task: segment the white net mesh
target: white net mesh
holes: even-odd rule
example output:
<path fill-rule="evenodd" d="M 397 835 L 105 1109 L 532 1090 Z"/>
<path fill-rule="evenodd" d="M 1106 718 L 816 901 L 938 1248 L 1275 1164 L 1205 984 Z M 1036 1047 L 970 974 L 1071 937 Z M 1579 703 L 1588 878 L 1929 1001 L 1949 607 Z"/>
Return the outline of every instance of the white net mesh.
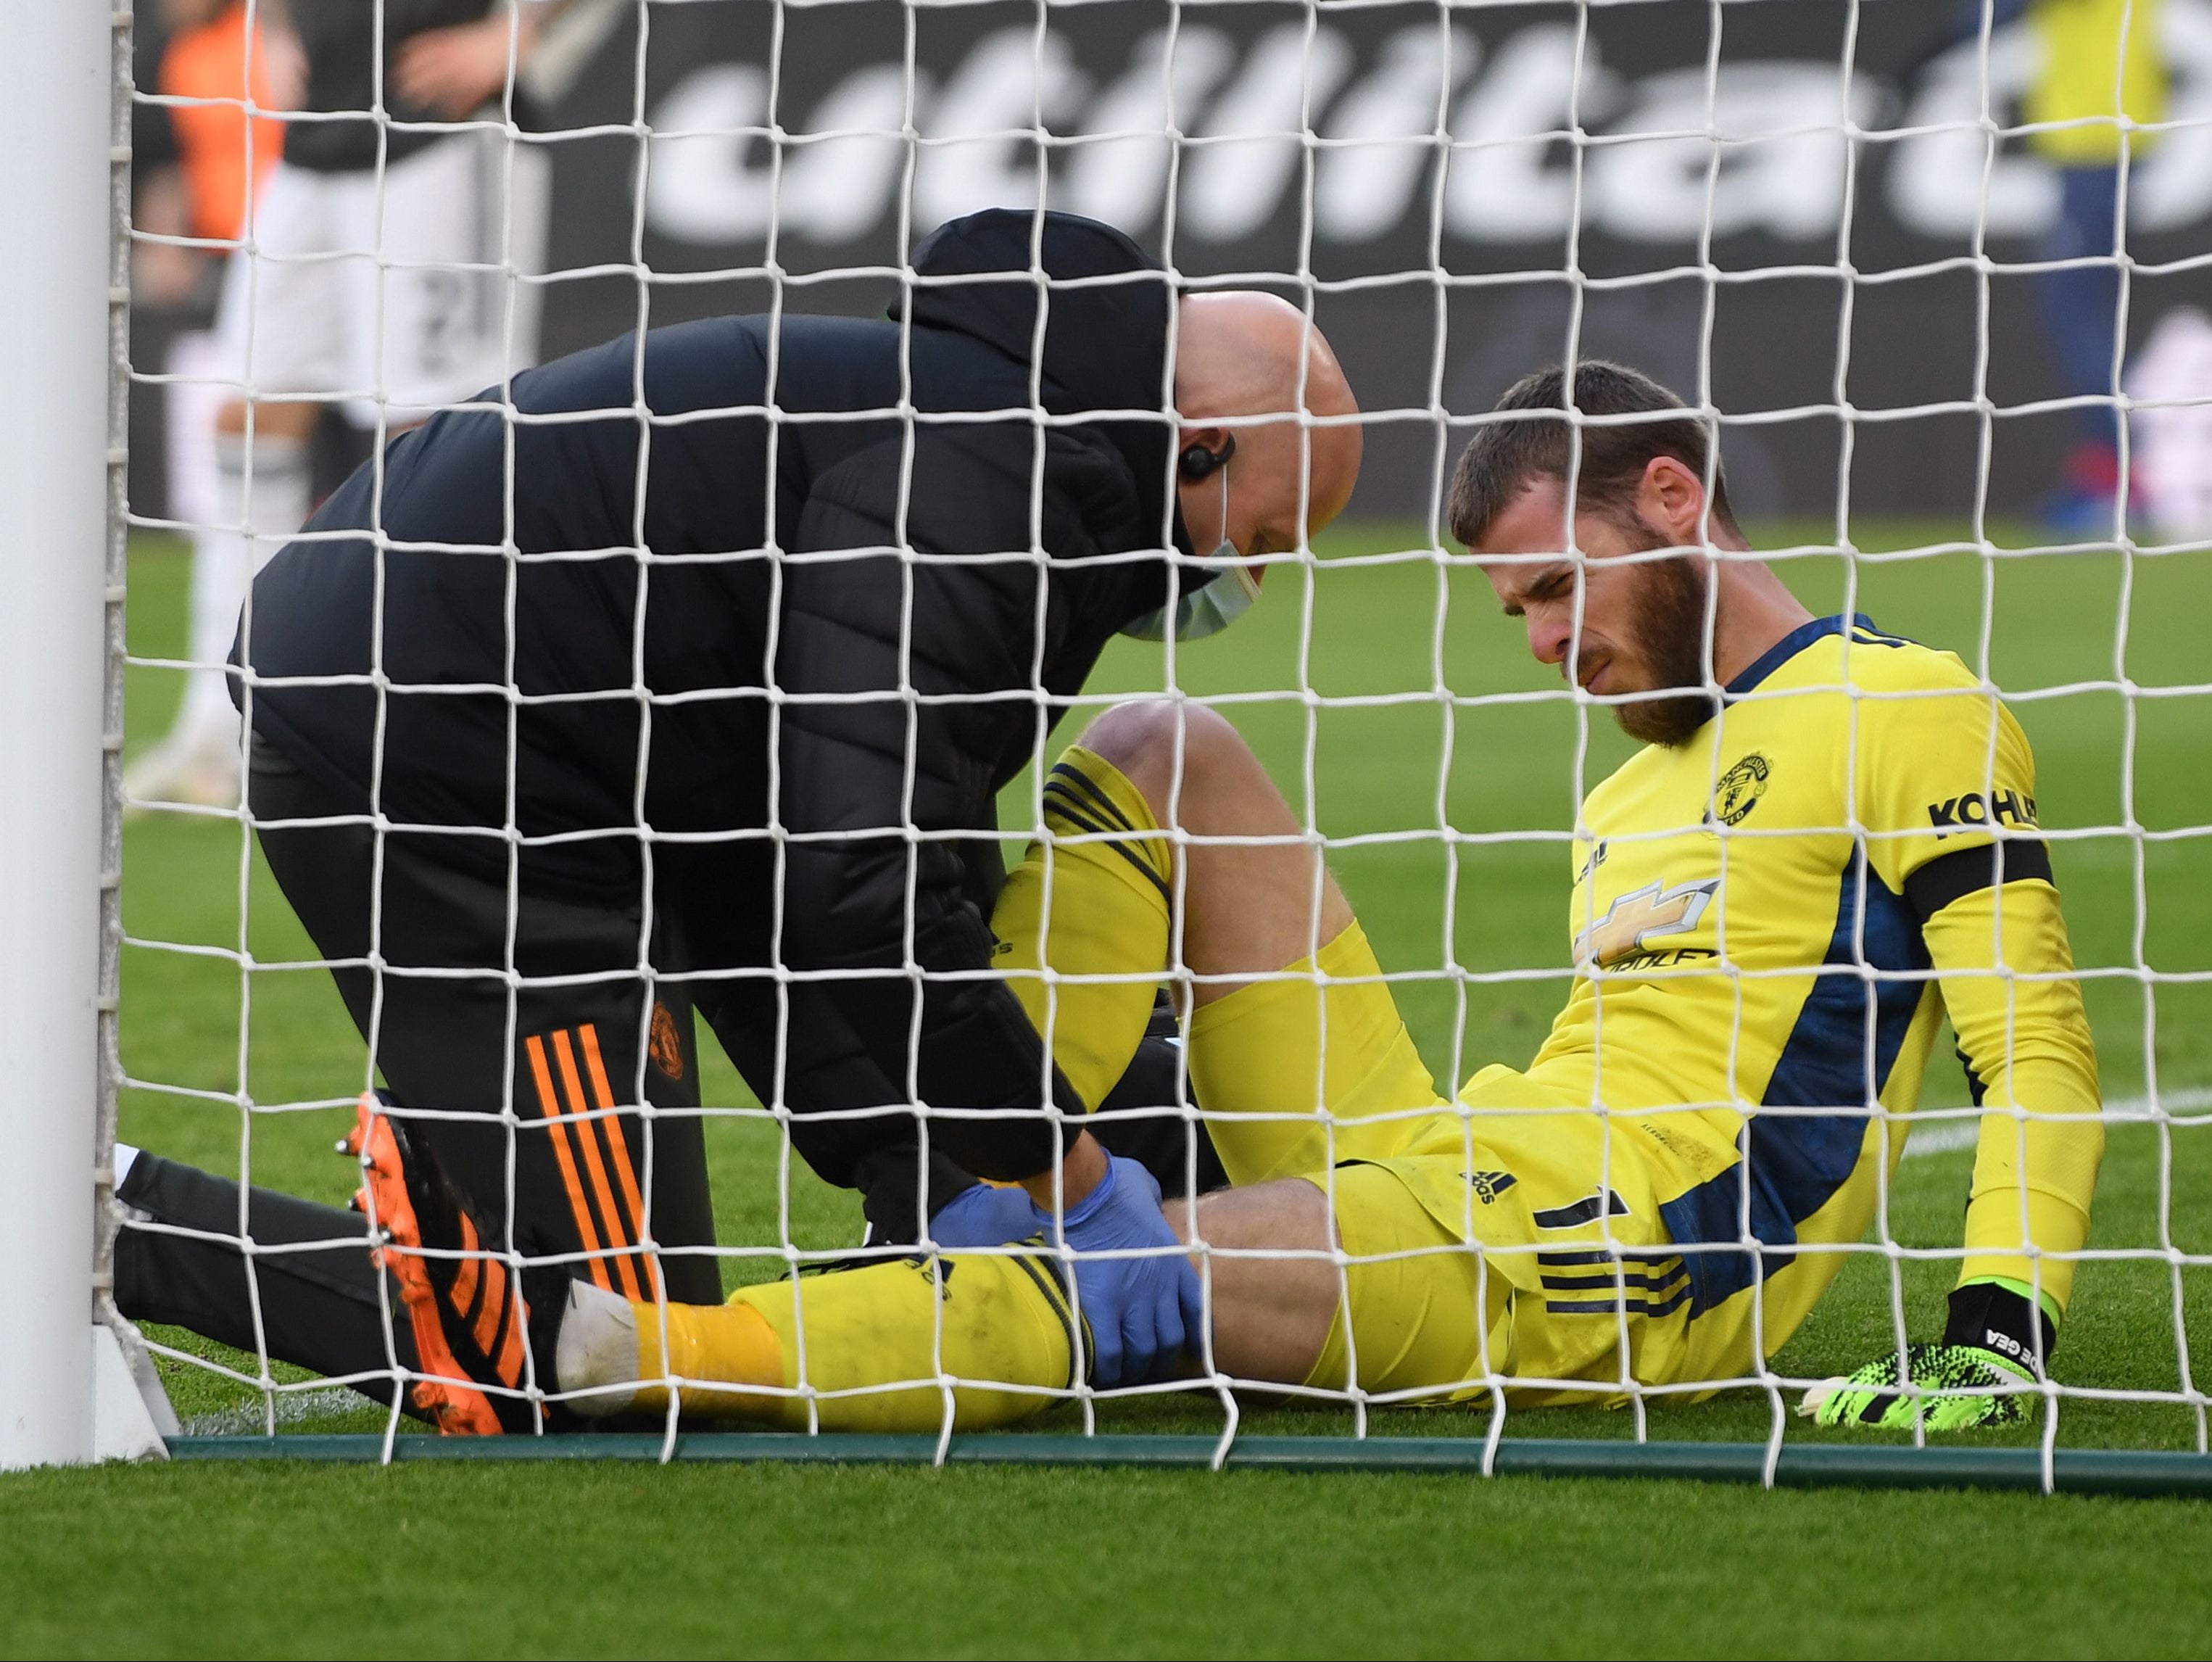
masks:
<path fill-rule="evenodd" d="M 878 1233 L 854 1258 L 883 1146 L 973 1147 L 985 1102 L 933 1099 L 931 1081 L 997 1076 L 985 1017 L 951 1022 L 1006 978 L 983 933 L 997 871 L 1036 843 L 1044 919 L 1132 844 L 1170 849 L 1166 958 L 1016 971 L 1069 1078 L 1085 989 L 1165 989 L 1151 1094 L 1134 1086 L 1091 1123 L 1134 1145 L 1173 1192 L 1234 1177 L 1206 1267 L 1217 1343 L 1125 1402 L 1088 1379 L 1079 1324 L 1060 1378 L 972 1371 L 1010 1352 L 955 1296 L 957 1272 L 914 1367 L 871 1373 L 852 1333 L 785 1297 L 787 1380 L 756 1379 L 755 1422 L 905 1428 L 852 1403 L 910 1402 L 947 1437 L 989 1385 L 1062 1429 L 1211 1430 L 1238 1424 L 1233 1385 L 1278 1391 L 1281 1429 L 1771 1439 L 1804 1388 L 1940 1335 L 1960 1272 L 1961 1189 L 2016 1196 L 2030 1292 L 2070 1284 L 2060 1352 L 2010 1432 L 2033 1441 L 2205 1448 L 2204 1397 L 2191 1368 L 2205 1245 L 2191 1222 L 2212 1065 L 2197 1033 L 2212 4 L 633 3 L 231 6 L 155 38 L 139 57 L 118 1274 L 192 1430 L 394 1429 L 394 1384 L 436 1370 L 341 1207 L 359 1173 L 324 1152 L 380 1087 L 483 1210 L 489 1239 L 439 1263 L 563 1270 L 611 1294 L 680 1303 L 855 1262 L 900 1264 L 916 1250 Z M 1627 662 L 1587 545 L 1565 559 L 1565 634 L 1547 647 L 1529 584 L 1561 562 L 1536 545 L 1480 568 L 1450 529 L 1452 469 L 1522 374 L 1549 363 L 1617 360 L 1666 385 L 1718 443 L 1735 515 L 1842 670 L 1793 679 L 1734 660 L 1702 599 L 1692 680 L 1742 683 L 1725 721 L 1667 753 L 1699 781 L 1687 818 L 1617 726 L 1618 681 L 1564 686 L 1529 651 L 1577 661 L 1594 642 Z M 1073 365 L 1054 328 L 1161 293 L 1149 271 L 1050 267 L 1043 210 L 1119 227 L 1183 294 L 1266 289 L 1333 344 L 1360 406 L 1356 420 L 1297 393 L 1194 408 L 1169 359 Z M 2045 845 L 2073 962 L 2023 946 L 2010 911 L 1980 965 L 1931 956 L 1911 872 L 1994 823 L 2008 855 Z M 2106 1135 L 2093 1230 L 2067 1220 L 2097 1168 L 2076 1144 L 2052 1153 L 2079 1104 L 1968 1098 L 1938 1004 L 1999 988 L 1996 1046 L 1970 1059 L 1980 1084 L 2057 1044 L 2048 1005 L 2080 984 Z M 1174 472 L 1178 420 L 1233 414 L 1229 484 L 1346 431 L 1364 440 L 1358 490 L 1324 533 L 1299 528 L 1324 494 L 1316 462 L 1261 531 Z M 1157 844 L 1095 806 L 1054 817 L 1053 769 L 1088 720 L 1132 695 L 1166 697 L 1125 772 L 1164 757 Z M 1231 586 L 1194 557 L 1223 533 L 1261 557 L 1264 597 L 1232 632 L 1099 643 L 1142 608 L 1085 597 L 1159 564 L 1188 520 L 1170 609 Z M 991 208 L 1027 216 L 1030 241 L 996 283 L 915 262 L 945 222 Z M 1017 320 L 975 349 L 1015 369 L 948 398 L 944 316 L 972 301 Z M 1954 788 L 1915 798 L 1944 736 L 1934 705 L 1979 710 L 1980 750 Z M 627 1399 L 595 1374 L 578 1385 L 523 1346 L 513 1389 L 574 1409 Z M 1121 497 L 1079 496 L 1055 444 L 1132 461 Z M 1361 920 L 1375 964 L 1327 951 L 1331 879 Z M 1335 1237 L 1260 1180 L 1308 1178 L 1335 1210 Z M 1086 1236 L 982 1255 L 1073 1269 Z M 223 668 L 250 575 L 290 542 L 239 624 L 249 673 Z M 1571 413 L 1573 473 L 1622 418 Z M 847 912 L 892 884 L 896 927 L 856 934 Z M 1296 939 L 1278 963 L 1209 957 L 1210 942 Z M 1850 1085 L 1802 1088 L 1801 1027 Z M 1729 526 L 1704 511 L 1694 537 L 1747 573 Z M 876 1193 L 941 1199 L 925 1158 Z M 1580 1098 L 1545 1070 L 1586 1039 Z M 963 474 L 1004 434 L 1019 466 Z"/>

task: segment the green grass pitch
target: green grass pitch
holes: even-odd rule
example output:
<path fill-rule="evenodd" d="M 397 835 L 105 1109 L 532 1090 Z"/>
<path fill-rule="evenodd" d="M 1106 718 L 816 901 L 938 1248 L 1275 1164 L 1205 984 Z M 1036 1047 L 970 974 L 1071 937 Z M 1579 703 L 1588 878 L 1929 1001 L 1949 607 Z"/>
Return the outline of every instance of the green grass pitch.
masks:
<path fill-rule="evenodd" d="M 267 1465 L 122 1468 L 0 1478 L 0 1653 L 2192 1653 L 2212 1649 L 2211 1514 L 2195 1504 L 1956 1493 L 1774 1492 L 1676 1482 L 1146 1471 L 525 1465 L 361 1468 Z M 1337 849 L 1332 859 L 1389 971 L 1438 972 L 1398 988 L 1408 1022 L 1440 1078 L 1531 1056 L 1566 987 L 1566 831 L 1577 795 L 1626 753 L 1626 740 L 1557 695 L 1457 708 L 1439 694 L 1557 694 L 1474 571 L 1389 555 L 1424 545 L 1414 528 L 1364 525 L 1333 534 L 1311 575 L 1285 567 L 1236 632 L 1180 652 L 1179 683 L 1223 704 Z M 2201 685 L 2212 554 L 1886 557 L 1958 534 L 1952 526 L 1857 526 L 1861 559 L 1808 552 L 1783 568 L 1816 612 L 1854 602 L 1882 626 L 1985 661 L 2027 728 L 2112 1102 L 2212 1087 L 2211 717 Z M 329 1151 L 342 1111 L 241 1112 L 232 1093 L 272 1104 L 349 1096 L 363 1083 L 364 1050 L 322 973 L 135 947 L 125 953 L 125 1062 L 149 1089 L 126 1099 L 125 1137 L 206 1166 L 325 1199 L 342 1200 L 352 1175 Z M 126 836 L 125 923 L 134 939 L 234 949 L 279 965 L 313 952 L 235 824 L 153 817 Z M 2208 1272 L 2153 1259 L 2085 1264 L 2054 1372 L 2069 1385 L 2170 1394 L 2207 1367 Z M 734 1074 L 714 1055 L 707 1075 L 719 1233 L 726 1246 L 772 1247 L 787 1184 L 793 1240 L 826 1251 L 856 1238 L 857 1205 L 786 1163 Z M 2212 1130 L 2185 1115 L 2112 1129 L 2092 1246 L 2212 1252 Z M 1890 1269 L 1872 1255 L 1856 1261 L 1774 1366 L 1797 1378 L 1845 1370 L 1891 1341 Z M 2061 1446 L 2197 1448 L 2200 1416 L 2183 1403 L 2073 1399 L 2058 1419 Z M 1891 1230 L 1906 1247 L 1954 1246 L 1970 1150 L 1909 1158 L 1892 1193 Z M 180 653 L 186 563 L 177 545 L 149 537 L 133 551 L 131 640 L 141 655 Z M 261 1430 L 264 1396 L 216 1373 L 167 1364 L 171 1395 L 192 1430 Z M 1762 1440 L 1778 1399 L 1755 1390 L 1645 1416 L 1656 1439 Z M 380 1430 L 383 1418 L 278 1368 L 280 1431 Z M 1215 1431 L 1220 1409 L 1207 1397 L 1105 1409 L 1102 1431 Z M 1595 1408 L 1513 1415 L 1509 1435 L 1632 1438 L 1636 1415 Z M 133 671 L 129 738 L 140 746 L 167 725 L 177 676 Z M 1092 682 L 1095 696 L 1160 685 L 1159 649 L 1119 644 Z M 1916 1330 L 1938 1324 L 1949 1263 L 1905 1260 L 1899 1282 Z M 1376 1434 L 1481 1435 L 1486 1412 L 1376 1413 Z M 1346 1412 L 1255 1408 L 1244 1422 L 1255 1434 L 1347 1433 Z M 254 1361 L 165 1331 L 155 1336 L 252 1377 Z M 1755 539 L 1770 550 L 1829 540 L 1820 527 L 1777 526 Z M 1928 1105 L 1962 1104 L 1963 1081 L 1937 1063 Z M 732 1281 L 776 1274 L 779 1258 L 731 1258 Z M 1030 820 L 1026 778 L 1009 789 L 1006 823 Z M 1042 1417 L 1042 1430 L 1079 1429 L 1073 1409 Z M 1449 825 L 1469 840 L 1388 836 Z"/>

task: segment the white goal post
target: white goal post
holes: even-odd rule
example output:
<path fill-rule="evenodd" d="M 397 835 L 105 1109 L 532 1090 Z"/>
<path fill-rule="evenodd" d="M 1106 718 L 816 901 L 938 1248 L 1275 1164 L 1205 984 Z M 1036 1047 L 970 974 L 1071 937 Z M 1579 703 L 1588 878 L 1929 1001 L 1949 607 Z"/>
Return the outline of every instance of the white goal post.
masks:
<path fill-rule="evenodd" d="M 0 858 L 19 875 L 0 910 L 0 1052 L 10 1057 L 0 1091 L 0 1468 L 86 1460 L 100 1448 L 95 1380 L 119 1363 L 94 1285 L 96 1208 L 106 1185 L 93 1168 L 102 1041 L 112 1040 L 113 1002 L 100 989 L 102 929 L 112 916 L 112 885 L 100 882 L 114 825 L 102 820 L 121 746 L 103 723 L 121 708 L 107 698 L 109 620 L 119 648 L 121 521 L 124 455 L 112 446 L 109 334 L 127 306 L 121 255 L 110 234 L 127 185 L 129 152 L 112 144 L 118 125 L 127 132 L 127 82 L 116 79 L 130 18 L 102 0 L 57 0 L 11 11 L 0 58 L 0 210 L 14 243 L 0 268 L 0 376 L 15 411 L 0 466 L 0 776 L 10 781 L 10 804 L 0 820 Z"/>

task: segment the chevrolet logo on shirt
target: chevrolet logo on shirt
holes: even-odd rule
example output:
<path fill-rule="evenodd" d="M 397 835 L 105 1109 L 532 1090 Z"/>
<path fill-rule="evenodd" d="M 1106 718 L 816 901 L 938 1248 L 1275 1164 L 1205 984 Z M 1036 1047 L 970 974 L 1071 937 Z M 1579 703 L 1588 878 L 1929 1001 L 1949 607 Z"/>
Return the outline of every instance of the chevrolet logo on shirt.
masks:
<path fill-rule="evenodd" d="M 1644 950 L 1651 940 L 1686 932 L 1695 927 L 1720 884 L 1714 879 L 1669 886 L 1659 882 L 1616 898 L 1602 919 L 1579 933 L 1573 944 L 1573 956 L 1577 965 L 1608 965 Z"/>

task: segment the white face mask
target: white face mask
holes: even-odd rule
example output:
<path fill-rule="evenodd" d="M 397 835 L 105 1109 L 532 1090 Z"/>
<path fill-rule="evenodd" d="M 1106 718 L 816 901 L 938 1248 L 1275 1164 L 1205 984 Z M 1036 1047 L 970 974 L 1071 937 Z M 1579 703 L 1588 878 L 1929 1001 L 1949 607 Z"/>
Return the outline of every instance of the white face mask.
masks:
<path fill-rule="evenodd" d="M 1225 466 L 1222 471 L 1222 521 L 1224 534 L 1212 552 L 1190 564 L 1218 574 L 1201 587 L 1193 588 L 1185 581 L 1175 609 L 1173 636 L 1179 642 L 1206 638 L 1226 629 L 1247 611 L 1261 594 L 1260 581 L 1225 533 L 1228 513 L 1228 484 Z M 1139 640 L 1162 641 L 1168 637 L 1168 610 L 1164 606 L 1131 622 L 1119 632 Z"/>

